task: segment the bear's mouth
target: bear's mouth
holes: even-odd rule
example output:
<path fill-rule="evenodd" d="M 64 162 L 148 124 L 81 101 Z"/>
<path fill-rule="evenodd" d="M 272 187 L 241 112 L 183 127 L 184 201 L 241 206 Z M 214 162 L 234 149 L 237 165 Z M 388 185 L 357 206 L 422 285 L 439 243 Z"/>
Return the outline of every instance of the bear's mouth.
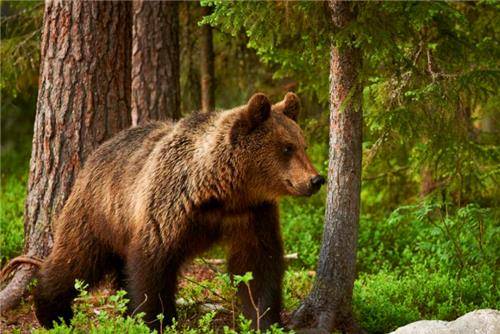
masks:
<path fill-rule="evenodd" d="M 308 188 L 303 189 L 305 188 L 295 186 L 289 179 L 286 179 L 285 182 L 286 189 L 287 189 L 290 195 L 295 196 L 311 196 L 315 192 Z"/>
<path fill-rule="evenodd" d="M 285 180 L 287 190 L 288 190 L 291 195 L 300 195 L 300 191 L 293 185 L 293 183 L 288 179 Z"/>

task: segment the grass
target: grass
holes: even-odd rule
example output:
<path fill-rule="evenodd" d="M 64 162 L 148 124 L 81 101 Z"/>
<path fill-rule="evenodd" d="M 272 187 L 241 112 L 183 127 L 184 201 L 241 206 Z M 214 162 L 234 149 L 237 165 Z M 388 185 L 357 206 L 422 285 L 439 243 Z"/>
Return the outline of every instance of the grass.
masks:
<path fill-rule="evenodd" d="M 24 244 L 23 225 L 23 220 L 24 202 L 26 194 L 26 187 L 28 179 L 28 168 L 30 149 L 30 142 L 20 141 L 7 148 L 2 148 L 0 157 L 1 165 L 1 179 L 0 183 L 1 187 L 0 196 L 0 232 L 0 263 L 4 264 L 6 260 L 20 253 Z"/>

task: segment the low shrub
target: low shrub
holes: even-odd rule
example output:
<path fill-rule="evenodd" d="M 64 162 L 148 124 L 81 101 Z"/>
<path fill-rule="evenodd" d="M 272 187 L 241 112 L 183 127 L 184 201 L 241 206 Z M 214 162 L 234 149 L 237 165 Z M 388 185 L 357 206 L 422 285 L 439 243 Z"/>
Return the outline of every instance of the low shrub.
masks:
<path fill-rule="evenodd" d="M 425 202 L 417 205 L 403 206 L 392 212 L 387 219 L 378 220 L 365 216 L 361 218 L 358 254 L 358 272 L 376 273 L 383 269 L 401 272 L 420 264 L 433 270 L 441 270 L 446 269 L 452 272 L 460 272 L 464 270 L 473 268 L 478 271 L 485 267 L 495 268 L 500 251 L 500 245 L 497 237 L 500 232 L 500 210 L 491 208 L 482 208 L 475 204 L 470 204 L 461 208 L 454 208 L 429 202 Z"/>
<path fill-rule="evenodd" d="M 88 286 L 80 281 L 76 281 L 75 286 L 79 292 L 79 296 L 73 306 L 74 316 L 69 324 L 57 324 L 51 329 L 37 329 L 32 332 L 36 334 L 79 334 L 90 333 L 94 334 L 125 333 L 135 334 L 158 333 L 150 330 L 143 320 L 144 313 L 134 314 L 130 316 L 125 314 L 127 307 L 126 291 L 121 290 L 112 295 L 96 299 L 91 296 L 87 290 Z M 164 329 L 161 333 L 170 334 L 195 334 L 202 333 L 209 334 L 220 332 L 227 334 L 254 334 L 261 333 L 251 329 L 251 322 L 239 314 L 235 320 L 235 329 L 225 325 L 214 326 L 214 320 L 217 314 L 216 310 L 203 313 L 198 313 L 196 321 L 184 319 L 180 321 L 174 321 L 172 325 Z M 230 290 L 234 290 L 234 283 L 227 280 L 227 274 L 217 277 L 218 282 L 223 284 L 227 283 Z M 286 333 L 283 329 L 274 326 L 263 333 L 274 334 Z M 235 282 L 248 282 L 251 278 L 251 273 L 236 277 Z M 182 309 L 186 306 L 181 306 L 179 312 L 181 318 L 184 313 Z M 164 321 L 163 315 L 158 315 L 158 321 Z M 185 290 L 192 288 L 188 286 Z M 181 326 L 180 323 L 187 324 Z"/>
<path fill-rule="evenodd" d="M 431 272 L 423 265 L 417 265 L 403 274 L 397 274 L 393 272 L 384 271 L 374 274 L 361 274 L 355 284 L 353 302 L 355 311 L 362 327 L 369 333 L 387 333 L 400 326 L 422 319 L 430 319 L 451 320 L 473 310 L 483 308 L 500 308 L 500 301 L 496 291 L 496 280 L 494 268 L 484 268 L 480 271 L 472 270 L 460 274 L 445 271 Z"/>

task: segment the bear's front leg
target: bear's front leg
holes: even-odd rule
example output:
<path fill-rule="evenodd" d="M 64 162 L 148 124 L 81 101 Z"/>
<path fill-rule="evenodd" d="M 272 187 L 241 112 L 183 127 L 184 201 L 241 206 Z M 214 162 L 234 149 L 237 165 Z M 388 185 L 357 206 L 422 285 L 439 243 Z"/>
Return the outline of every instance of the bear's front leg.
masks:
<path fill-rule="evenodd" d="M 153 251 L 150 247 L 145 245 L 141 247 L 131 247 L 126 265 L 127 281 L 127 291 L 130 297 L 129 312 L 135 314 L 145 312 L 144 320 L 149 327 L 161 333 L 161 328 L 172 324 L 172 319 L 176 317 L 175 298 L 178 271 L 180 266 L 168 252 L 158 251 L 162 248 L 159 247 Z M 159 314 L 164 314 L 164 319 L 161 323 L 158 319 Z"/>
<path fill-rule="evenodd" d="M 243 229 L 237 228 L 230 238 L 230 253 L 228 263 L 228 268 L 231 274 L 242 275 L 247 272 L 252 272 L 254 278 L 250 282 L 251 299 L 248 287 L 243 283 L 238 288 L 238 294 L 242 302 L 243 312 L 246 317 L 252 320 L 252 326 L 256 329 L 265 330 L 275 323 L 280 324 L 280 315 L 282 304 L 282 283 L 284 268 L 283 248 L 280 230 L 278 209 L 276 203 L 265 203 L 251 210 L 249 223 Z"/>

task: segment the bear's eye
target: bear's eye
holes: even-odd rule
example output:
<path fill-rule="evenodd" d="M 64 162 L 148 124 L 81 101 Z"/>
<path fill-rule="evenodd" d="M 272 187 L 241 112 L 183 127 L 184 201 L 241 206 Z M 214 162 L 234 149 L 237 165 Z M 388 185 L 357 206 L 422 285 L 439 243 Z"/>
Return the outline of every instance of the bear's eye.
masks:
<path fill-rule="evenodd" d="M 282 149 L 283 153 L 287 156 L 291 156 L 294 151 L 294 146 L 291 144 L 285 144 Z"/>

